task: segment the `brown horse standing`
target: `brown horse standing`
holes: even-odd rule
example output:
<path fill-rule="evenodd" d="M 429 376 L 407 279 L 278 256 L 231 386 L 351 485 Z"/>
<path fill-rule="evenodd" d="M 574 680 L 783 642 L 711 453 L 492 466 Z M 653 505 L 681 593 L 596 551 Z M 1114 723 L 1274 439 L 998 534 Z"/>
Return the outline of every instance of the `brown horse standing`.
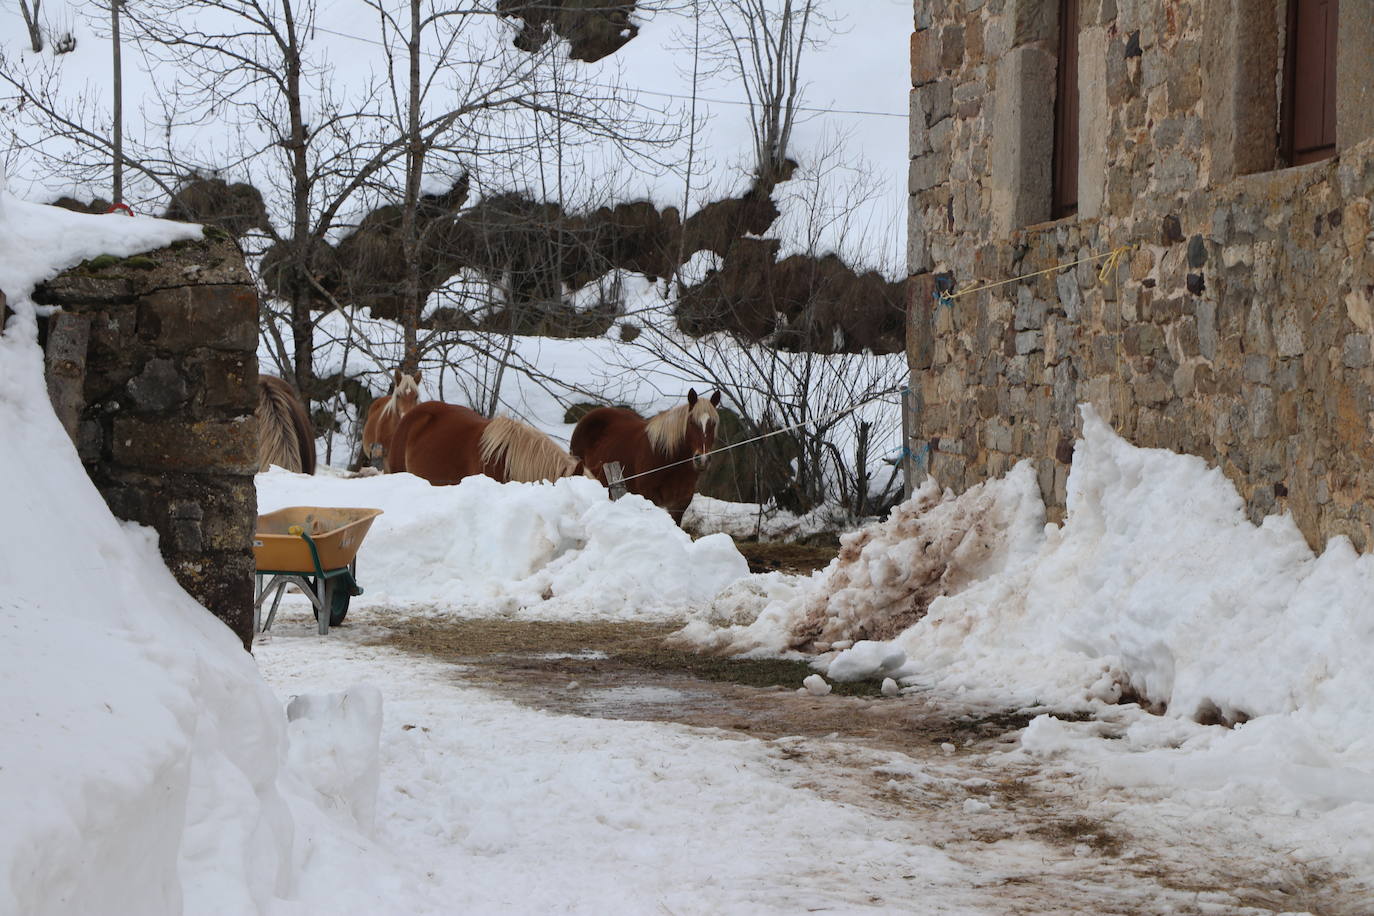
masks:
<path fill-rule="evenodd" d="M 314 475 L 316 467 L 315 435 L 306 408 L 294 388 L 280 378 L 260 375 L 258 403 L 255 412 L 259 433 L 258 451 L 259 471 L 265 471 L 272 464 L 294 472 Z"/>
<path fill-rule="evenodd" d="M 719 390 L 708 400 L 699 398 L 694 389 L 690 389 L 685 403 L 662 412 L 647 420 L 628 408 L 602 407 L 591 410 L 578 421 L 572 436 L 570 450 L 603 484 L 607 482 L 604 467 L 607 462 L 620 462 L 626 481 L 626 490 L 644 497 L 667 511 L 678 524 L 695 492 L 699 472 L 707 466 L 708 454 L 714 446 L 718 420 Z"/>
<path fill-rule="evenodd" d="M 362 463 L 381 468 L 391 439 L 402 418 L 418 401 L 420 375 L 410 376 L 397 370 L 391 394 L 374 400 L 369 407 L 362 436 Z"/>
<path fill-rule="evenodd" d="M 430 400 L 418 405 L 406 413 L 399 424 L 388 449 L 386 463 L 388 472 L 410 472 L 437 485 L 454 484 L 469 476 L 484 474 L 500 482 L 519 481 L 548 481 L 583 473 L 581 462 L 574 459 L 546 435 L 525 423 L 508 417 L 499 417 L 489 420 L 469 408 Z"/>

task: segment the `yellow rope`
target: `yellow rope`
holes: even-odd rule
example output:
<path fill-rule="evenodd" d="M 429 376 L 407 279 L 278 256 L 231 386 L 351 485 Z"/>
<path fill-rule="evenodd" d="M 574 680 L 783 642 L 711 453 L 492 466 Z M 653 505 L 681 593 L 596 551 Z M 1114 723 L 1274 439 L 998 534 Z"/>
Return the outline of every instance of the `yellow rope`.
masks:
<path fill-rule="evenodd" d="M 1072 267 L 1105 259 L 1105 263 L 1099 272 L 1099 283 L 1104 282 L 1119 263 L 1122 255 L 1136 247 L 1133 243 L 1117 247 L 1107 252 L 1065 263 L 1057 264 L 1044 269 L 995 282 L 982 284 L 951 293 L 937 294 L 937 298 L 945 304 L 952 304 L 954 300 L 966 295 L 988 289 L 1010 284 Z"/>

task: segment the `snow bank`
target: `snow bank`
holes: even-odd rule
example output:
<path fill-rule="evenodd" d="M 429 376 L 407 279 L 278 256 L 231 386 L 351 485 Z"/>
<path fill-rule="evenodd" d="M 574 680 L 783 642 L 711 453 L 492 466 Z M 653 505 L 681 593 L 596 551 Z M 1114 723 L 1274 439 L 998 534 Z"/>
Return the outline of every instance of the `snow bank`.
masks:
<path fill-rule="evenodd" d="M 114 520 L 49 406 L 30 293 L 34 284 L 87 257 L 104 253 L 127 255 L 199 234 L 199 227 L 117 216 L 99 217 L 26 204 L 0 192 L 0 283 L 16 313 L 0 336 L 0 419 L 9 443 L 0 453 L 0 571 L 0 632 L 5 647 L 0 688 L 0 913 L 258 913 L 293 893 L 300 865 L 319 832 L 342 829 L 306 800 L 323 785 L 318 768 L 295 773 L 286 768 L 287 724 L 281 706 L 234 634 L 182 590 L 165 566 L 151 530 Z M 354 785 L 353 807 L 366 806 L 368 784 Z M 370 759 L 362 746 L 361 766 L 378 759 L 374 732 Z"/>
<path fill-rule="evenodd" d="M 832 679 L 891 675 L 903 652 L 902 683 L 1014 705 L 1097 709 L 1100 721 L 1073 724 L 1042 716 L 1024 733 L 1022 749 L 1033 754 L 1086 754 L 1104 780 L 1125 785 L 1162 783 L 1209 792 L 1245 786 L 1319 807 L 1374 803 L 1374 695 L 1367 672 L 1374 639 L 1374 556 L 1358 556 L 1346 538 L 1334 539 L 1315 557 L 1289 516 L 1274 516 L 1252 525 L 1232 483 L 1198 457 L 1130 446 L 1085 406 L 1084 436 L 1074 453 L 1065 525 L 1036 528 L 1038 496 L 1027 465 L 954 499 L 937 497 L 929 483 L 887 523 L 846 539 L 845 553 L 835 564 L 767 603 L 752 625 L 716 628 L 700 620 L 678 634 L 678 640 L 714 650 L 775 652 L 797 647 L 848 650 L 820 658 Z M 847 642 L 884 631 L 909 617 L 931 591 L 928 613 L 887 642 Z M 1348 837 L 1361 816 L 1347 809 L 1337 819 Z M 1133 701 L 1160 716 L 1108 704 Z M 1365 845 L 1374 853 L 1374 834 L 1359 827 Z"/>
<path fill-rule="evenodd" d="M 898 640 L 915 662 L 926 671 L 958 666 L 958 679 L 997 683 L 1030 683 L 1057 694 L 1114 701 L 1124 693 L 1174 717 L 1235 722 L 1258 716 L 1300 713 L 1344 747 L 1374 748 L 1368 735 L 1374 719 L 1363 669 L 1374 642 L 1374 619 L 1365 610 L 1374 598 L 1374 557 L 1357 555 L 1346 538 L 1334 538 L 1320 557 L 1314 556 L 1290 516 L 1270 516 L 1258 527 L 1248 521 L 1240 496 L 1221 472 L 1196 457 L 1130 446 L 1085 407 L 1085 434 L 1076 449 L 1068 492 L 1068 516 L 1063 530 L 1051 529 L 1036 556 L 958 595 L 935 602 L 928 617 Z"/>
<path fill-rule="evenodd" d="M 374 507 L 384 509 L 359 549 L 359 576 L 368 604 L 483 613 L 517 613 L 541 619 L 630 618 L 680 615 L 685 607 L 707 603 L 721 590 L 748 573 L 747 564 L 727 535 L 717 534 L 694 541 L 661 510 L 633 494 L 613 503 L 602 485 L 586 478 L 568 478 L 555 483 L 501 484 L 482 476 L 468 478 L 456 486 L 436 487 L 409 474 L 352 478 L 296 475 L 276 468 L 257 477 L 260 513 L 294 505 Z"/>
<path fill-rule="evenodd" d="M 725 653 L 769 653 L 795 649 L 817 651 L 848 648 L 859 640 L 889 640 L 923 616 L 934 598 L 954 593 L 1003 569 L 1011 557 L 1024 555 L 1038 543 L 1045 518 L 1034 474 L 1028 463 L 1019 464 L 1004 480 L 986 482 L 957 498 L 928 479 L 906 502 L 894 508 L 887 521 L 842 536 L 839 556 L 824 570 L 818 571 L 795 593 L 767 605 L 752 623 L 716 630 L 706 621 L 694 621 L 672 641 Z M 858 679 L 866 675 L 852 667 L 844 670 L 845 679 Z M 858 656 L 851 655 L 845 664 L 852 665 Z M 872 673 L 889 670 L 880 665 Z"/>
<path fill-rule="evenodd" d="M 5 814 L 0 839 L 0 912 L 35 914 L 85 912 L 176 913 L 184 906 L 199 912 L 257 912 L 272 895 L 290 891 L 292 822 L 276 781 L 285 747 L 285 721 L 279 705 L 234 634 L 180 589 L 162 561 L 150 531 L 117 523 L 94 488 L 48 403 L 31 319 L 20 314 L 0 337 L 0 420 L 11 436 L 0 454 L 0 516 L 10 521 L 0 536 L 0 608 L 7 652 L 0 687 L 0 805 Z"/>

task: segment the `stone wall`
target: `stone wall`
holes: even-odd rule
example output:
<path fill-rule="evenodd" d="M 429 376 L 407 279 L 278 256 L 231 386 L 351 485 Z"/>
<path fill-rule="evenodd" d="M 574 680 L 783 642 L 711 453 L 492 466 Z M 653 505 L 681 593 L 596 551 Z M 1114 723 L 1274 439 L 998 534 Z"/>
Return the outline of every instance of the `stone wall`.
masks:
<path fill-rule="evenodd" d="M 1374 261 L 1369 211 L 1374 194 L 1374 141 L 1368 116 L 1338 122 L 1339 158 L 1296 168 L 1281 168 L 1277 142 L 1285 21 L 1280 0 L 1081 0 L 1079 213 L 1048 221 L 1058 3 L 1035 0 L 917 0 L 912 49 L 911 225 L 908 348 L 916 406 L 912 448 L 941 483 L 960 491 L 1026 458 L 1034 461 L 1052 518 L 1062 517 L 1073 441 L 1082 428 L 1076 405 L 1087 401 L 1135 444 L 1201 455 L 1236 483 L 1253 517 L 1289 510 L 1314 547 L 1335 533 L 1348 535 L 1361 550 L 1374 544 L 1374 361 Z M 1373 30 L 1345 28 L 1360 17 L 1374 17 L 1374 0 L 1342 0 L 1339 63 L 1342 85 L 1367 86 L 1374 77 Z M 960 290 L 1103 254 L 1123 245 L 1131 249 L 1101 278 L 1101 260 L 941 302 L 936 288 Z"/>
<path fill-rule="evenodd" d="M 61 307 L 41 328 L 46 350 L 50 395 L 92 478 L 116 516 L 150 526 L 158 532 L 161 551 L 179 583 L 251 645 L 254 559 L 251 550 L 255 518 L 257 342 L 258 299 L 239 252 L 232 242 L 208 240 L 183 243 L 122 261 L 102 256 L 37 287 L 34 301 Z"/>

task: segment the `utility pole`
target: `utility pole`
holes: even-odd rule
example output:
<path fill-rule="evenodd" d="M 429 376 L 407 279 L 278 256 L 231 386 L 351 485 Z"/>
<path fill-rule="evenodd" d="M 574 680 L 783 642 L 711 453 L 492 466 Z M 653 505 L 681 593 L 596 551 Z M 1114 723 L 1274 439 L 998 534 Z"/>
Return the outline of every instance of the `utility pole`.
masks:
<path fill-rule="evenodd" d="M 113 93 L 113 195 L 112 203 L 117 205 L 123 203 L 122 121 L 122 78 L 120 44 L 120 28 L 119 9 L 121 0 L 111 0 L 112 25 Z"/>

